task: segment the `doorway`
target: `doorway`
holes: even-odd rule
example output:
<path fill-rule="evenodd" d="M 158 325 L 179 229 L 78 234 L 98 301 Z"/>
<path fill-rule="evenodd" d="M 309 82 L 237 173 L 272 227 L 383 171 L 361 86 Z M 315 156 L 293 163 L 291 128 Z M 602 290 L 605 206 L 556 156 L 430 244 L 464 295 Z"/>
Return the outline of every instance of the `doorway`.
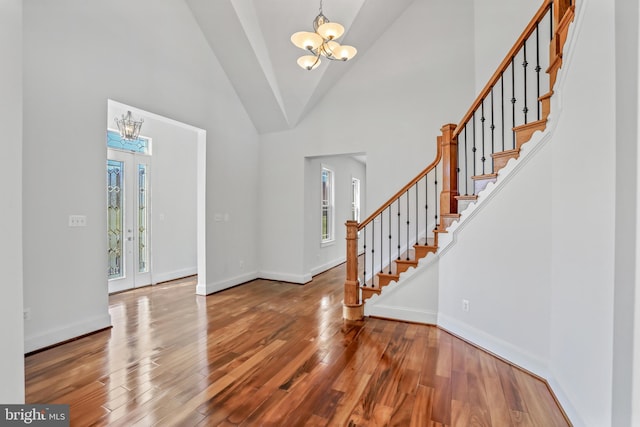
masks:
<path fill-rule="evenodd" d="M 108 249 L 108 280 L 109 294 L 151 284 L 150 223 L 151 201 L 150 177 L 151 167 L 151 154 L 133 153 L 108 148 L 107 161 L 107 211 Z"/>
<path fill-rule="evenodd" d="M 123 277 L 109 279 L 109 293 L 160 283 L 197 274 L 196 293 L 206 295 L 206 131 L 160 115 L 109 99 L 107 103 L 107 128 L 114 129 L 113 120 L 130 111 L 134 117 L 144 120 L 139 140 L 132 145 L 129 141 L 117 141 L 120 132 L 107 130 L 106 166 L 114 168 L 111 179 L 121 179 L 123 195 L 120 206 L 122 213 L 120 228 L 114 226 L 115 232 L 111 233 L 108 216 L 104 230 L 108 232 L 108 277 L 111 278 L 112 268 L 121 269 Z M 120 236 L 121 245 L 113 248 L 111 234 Z M 142 179 L 146 181 L 146 190 L 141 192 L 139 183 Z M 115 259 L 119 249 L 121 256 L 120 261 Z M 113 203 L 107 198 L 107 207 Z M 125 212 L 131 213 L 128 220 Z M 123 172 L 115 173 L 121 167 Z"/>

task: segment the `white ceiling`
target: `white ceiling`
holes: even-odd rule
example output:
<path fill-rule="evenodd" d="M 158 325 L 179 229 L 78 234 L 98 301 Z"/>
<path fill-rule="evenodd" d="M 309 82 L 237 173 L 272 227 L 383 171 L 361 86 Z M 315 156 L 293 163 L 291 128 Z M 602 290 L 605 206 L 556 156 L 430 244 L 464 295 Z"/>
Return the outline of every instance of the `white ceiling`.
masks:
<path fill-rule="evenodd" d="M 319 10 L 320 0 L 186 0 L 210 46 L 220 62 L 260 134 L 293 128 L 316 104 L 322 97 L 352 66 L 414 0 L 323 0 L 323 13 L 329 20 L 343 24 L 346 33 L 337 41 L 357 47 L 358 53 L 355 58 L 346 63 L 324 60 L 317 69 L 310 71 L 303 70 L 296 63 L 297 58 L 306 53 L 290 43 L 290 35 L 298 31 L 312 31 L 312 22 Z"/>

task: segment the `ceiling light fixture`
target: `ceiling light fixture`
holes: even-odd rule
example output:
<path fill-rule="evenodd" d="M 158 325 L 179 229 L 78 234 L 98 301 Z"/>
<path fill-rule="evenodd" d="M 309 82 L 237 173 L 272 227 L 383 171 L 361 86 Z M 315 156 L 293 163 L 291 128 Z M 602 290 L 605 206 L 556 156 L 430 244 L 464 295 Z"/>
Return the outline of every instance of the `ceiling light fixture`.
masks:
<path fill-rule="evenodd" d="M 322 0 L 320 0 L 320 4 L 319 13 L 313 22 L 313 27 L 315 32 L 308 32 L 304 31 L 294 33 L 291 37 L 292 44 L 312 54 L 304 55 L 297 60 L 298 65 L 307 70 L 311 70 L 317 68 L 321 62 L 320 57 L 323 56 L 330 60 L 335 60 L 346 61 L 352 58 L 356 55 L 357 51 L 354 47 L 346 45 L 341 45 L 335 40 L 341 37 L 344 32 L 344 27 L 338 23 L 331 22 L 323 15 L 322 8 Z"/>
<path fill-rule="evenodd" d="M 121 119 L 116 118 L 114 119 L 117 125 L 119 131 L 122 138 L 126 140 L 136 140 L 139 135 L 143 121 L 143 119 L 136 121 L 133 119 L 131 111 L 127 111 L 127 113 L 122 115 Z"/>

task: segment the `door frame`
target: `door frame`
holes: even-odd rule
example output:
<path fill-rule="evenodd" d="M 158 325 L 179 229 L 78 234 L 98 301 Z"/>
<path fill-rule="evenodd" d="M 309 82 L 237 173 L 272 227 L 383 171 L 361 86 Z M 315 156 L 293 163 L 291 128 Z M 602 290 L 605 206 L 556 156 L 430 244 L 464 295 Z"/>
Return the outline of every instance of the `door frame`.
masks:
<path fill-rule="evenodd" d="M 201 295 L 207 295 L 206 284 L 207 261 L 206 252 L 207 233 L 206 214 L 206 210 L 207 152 L 206 148 L 207 142 L 207 131 L 197 127 L 163 116 L 144 110 L 111 99 L 107 99 L 107 128 L 113 123 L 113 117 L 117 116 L 114 111 L 121 114 L 127 111 L 131 111 L 135 116 L 147 119 L 151 119 L 188 130 L 194 133 L 194 141 L 197 145 L 197 156 L 196 160 L 197 176 L 196 202 L 197 220 L 197 243 L 197 268 L 198 282 L 196 288 L 196 294 Z M 105 149 L 105 160 L 103 164 L 106 164 L 107 153 Z"/>
<path fill-rule="evenodd" d="M 109 293 L 114 293 L 132 289 L 152 284 L 152 263 L 151 244 L 152 234 L 151 219 L 152 207 L 151 196 L 152 192 L 150 174 L 152 170 L 152 156 L 148 154 L 137 153 L 119 149 L 107 148 L 107 161 L 112 160 L 123 163 L 123 175 L 122 179 L 123 187 L 121 191 L 123 195 L 123 227 L 122 236 L 123 244 L 122 248 L 123 254 L 122 259 L 124 268 L 123 277 L 119 278 L 108 279 L 108 285 Z M 146 227 L 147 232 L 148 264 L 147 271 L 140 273 L 137 267 L 140 261 L 138 248 L 139 237 L 136 231 L 139 227 L 138 218 L 139 207 L 137 170 L 140 164 L 144 164 L 146 168 L 146 177 L 145 190 L 147 194 Z"/>

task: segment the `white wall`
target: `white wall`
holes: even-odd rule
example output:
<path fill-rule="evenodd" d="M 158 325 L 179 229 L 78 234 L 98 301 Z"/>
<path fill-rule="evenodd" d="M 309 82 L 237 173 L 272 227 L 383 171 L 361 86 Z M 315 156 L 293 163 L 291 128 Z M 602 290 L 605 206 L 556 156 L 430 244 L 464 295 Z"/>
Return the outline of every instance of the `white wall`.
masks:
<path fill-rule="evenodd" d="M 639 11 L 638 2 L 615 1 L 615 55 L 616 85 L 615 89 L 616 103 L 615 141 L 616 147 L 616 172 L 615 259 L 615 271 L 613 363 L 612 425 L 640 425 L 640 362 L 640 353 L 636 354 L 634 362 L 634 346 L 639 346 L 638 323 L 634 324 L 634 318 L 640 319 L 638 276 L 639 255 L 638 240 L 638 142 L 638 63 Z"/>
<path fill-rule="evenodd" d="M 32 320 L 25 325 L 26 350 L 31 350 L 110 325 L 107 307 L 105 212 L 104 183 L 104 131 L 108 98 L 207 130 L 207 155 L 206 210 L 209 223 L 213 223 L 213 212 L 228 212 L 230 221 L 206 229 L 207 281 L 204 292 L 211 292 L 242 280 L 246 272 L 257 269 L 256 251 L 245 243 L 257 236 L 257 134 L 219 64 L 200 32 L 188 7 L 182 2 L 170 0 L 130 2 L 120 1 L 88 3 L 77 0 L 66 0 L 54 3 L 35 0 L 24 4 L 24 118 L 26 124 L 24 138 L 24 220 L 25 304 L 32 309 Z M 67 228 L 68 214 L 87 214 L 87 228 Z M 243 258 L 243 268 L 239 266 L 238 258 Z"/>
<path fill-rule="evenodd" d="M 192 275 L 197 273 L 197 245 L 196 241 L 197 221 L 197 130 L 186 125 L 146 112 L 135 110 L 134 117 L 144 119 L 141 135 L 152 139 L 152 151 L 150 172 L 151 216 L 151 236 L 150 243 L 152 284 Z M 110 101 L 107 116 L 107 127 L 115 129 L 114 117 L 119 117 L 130 108 Z"/>
<path fill-rule="evenodd" d="M 635 282 L 634 309 L 634 335 L 632 376 L 631 409 L 631 421 L 632 425 L 640 425 L 640 340 L 636 336 L 640 328 L 640 250 L 638 250 L 640 243 L 640 215 L 636 215 L 636 245 Z M 636 138 L 640 137 L 640 84 L 636 81 L 638 88 L 638 92 L 636 102 Z M 636 212 L 640 212 L 640 173 L 636 173 Z M 640 68 L 640 32 L 638 32 L 637 45 L 636 50 L 638 53 L 638 62 L 637 67 Z M 636 150 L 636 168 L 640 161 L 640 150 Z M 638 8 L 637 21 L 640 22 L 640 8 Z M 636 29 L 640 26 L 636 24 Z"/>
<path fill-rule="evenodd" d="M 18 0 L 0 0 L 0 54 L 3 59 L 3 65 L 0 69 L 0 131 L 3 136 L 0 140 L 1 157 L 11 161 L 3 161 L 0 170 L 0 182 L 4 183 L 2 208 L 0 212 L 0 233 L 3 243 L 0 247 L 0 270 L 2 274 L 2 298 L 0 298 L 0 340 L 2 347 L 0 354 L 0 402 L 4 404 L 13 404 L 24 403 L 23 315 L 22 317 L 23 301 L 22 210 L 22 124 L 23 120 L 22 107 L 22 2 Z"/>
<path fill-rule="evenodd" d="M 549 322 L 550 270 L 551 256 L 548 250 L 549 236 L 545 231 L 551 226 L 550 188 L 552 179 L 550 172 L 551 155 L 549 147 L 544 147 L 529 163 L 475 212 L 475 216 L 466 222 L 456 231 L 454 244 L 442 255 L 440 260 L 439 325 L 503 356 L 515 363 L 540 374 L 544 373 L 549 356 Z M 468 300 L 470 307 L 468 313 L 462 310 L 462 299 Z"/>
<path fill-rule="evenodd" d="M 261 135 L 260 195 L 261 199 L 260 234 L 261 274 L 265 277 L 286 277 L 293 281 L 307 279 L 303 257 L 305 220 L 304 213 L 304 157 L 351 153 L 367 153 L 367 212 L 362 212 L 363 219 L 429 164 L 434 159 L 437 137 L 443 124 L 459 120 L 464 112 L 464 101 L 473 97 L 473 43 L 472 38 L 473 10 L 471 1 L 453 2 L 439 0 L 414 2 L 366 53 L 345 64 L 327 64 L 333 67 L 344 66 L 352 68 L 294 130 Z M 420 28 L 419 43 L 412 43 L 409 50 L 396 48 L 416 39 L 415 28 Z M 443 16 L 454 17 L 459 26 L 452 32 L 451 21 Z M 280 251 L 270 250 L 276 244 Z"/>
<path fill-rule="evenodd" d="M 366 200 L 364 196 L 366 188 L 366 165 L 348 156 L 328 156 L 330 157 L 310 158 L 305 159 L 305 250 L 304 254 L 305 262 L 305 272 L 309 272 L 312 276 L 320 273 L 341 263 L 346 260 L 346 228 L 344 224 L 352 216 L 351 203 L 351 192 L 352 178 L 360 179 L 361 191 L 361 210 L 366 211 Z M 321 243 L 321 212 L 320 208 L 321 194 L 321 170 L 324 166 L 334 171 L 334 177 L 335 193 L 334 197 L 335 209 L 335 237 L 333 242 L 323 245 Z"/>
<path fill-rule="evenodd" d="M 541 1 L 519 0 L 506 1 L 502 0 L 476 0 L 474 4 L 474 34 L 475 86 L 476 92 L 480 91 L 490 78 L 540 6 Z M 540 30 L 548 32 L 548 27 Z"/>
<path fill-rule="evenodd" d="M 197 186 L 197 134 L 194 130 L 158 123 L 158 132 L 154 126 L 149 128 L 150 132 L 157 135 L 153 139 L 153 167 L 151 179 L 152 185 L 152 270 L 153 284 L 197 273 L 197 247 L 196 242 L 197 224 L 196 220 L 197 206 L 196 190 Z"/>
<path fill-rule="evenodd" d="M 615 130 L 615 69 L 601 65 L 614 63 L 614 9 L 611 1 L 582 1 L 579 5 L 575 43 L 569 46 L 560 79 L 562 114 L 557 117 L 558 126 L 552 142 L 553 149 L 551 197 L 554 215 L 551 227 L 552 284 L 551 305 L 551 350 L 550 369 L 559 387 L 586 425 L 602 426 L 611 424 L 612 357 L 615 244 L 616 188 Z M 575 212 L 568 219 L 567 212 Z"/>

